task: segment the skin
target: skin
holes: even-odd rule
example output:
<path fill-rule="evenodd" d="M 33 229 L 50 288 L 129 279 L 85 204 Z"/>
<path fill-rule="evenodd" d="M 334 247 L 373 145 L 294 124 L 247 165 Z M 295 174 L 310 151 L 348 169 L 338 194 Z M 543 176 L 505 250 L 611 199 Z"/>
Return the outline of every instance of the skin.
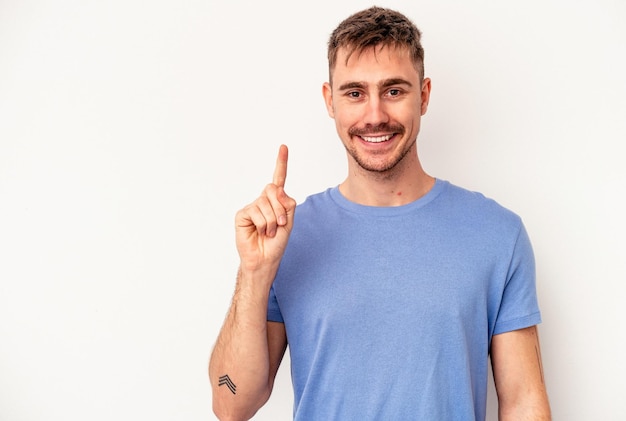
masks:
<path fill-rule="evenodd" d="M 551 420 L 551 413 L 543 373 L 538 332 L 536 326 L 496 335 L 492 338 L 491 359 L 495 384 L 498 397 L 500 420 L 521 421 L 525 420 L 542 421 Z"/>
<path fill-rule="evenodd" d="M 331 83 L 323 84 L 322 92 L 329 116 L 335 120 L 337 132 L 347 151 L 348 175 L 339 187 L 342 194 L 351 201 L 369 206 L 397 206 L 409 203 L 425 195 L 434 185 L 434 178 L 425 173 L 418 158 L 417 141 L 422 117 L 427 111 L 432 81 L 419 75 L 406 50 L 384 47 L 353 54 L 346 61 L 347 51 L 340 50 Z M 279 150 L 273 178 L 256 200 L 238 212 L 235 219 L 237 248 L 240 258 L 240 267 L 233 301 L 210 358 L 209 375 L 213 392 L 213 409 L 220 420 L 246 420 L 251 418 L 270 396 L 276 374 L 287 345 L 284 324 L 266 321 L 268 295 L 292 228 L 296 203 L 284 191 L 287 173 L 288 151 L 283 144 Z M 536 327 L 493 336 L 491 348 L 491 357 L 499 404 L 500 420 L 550 420 L 550 411 L 541 366 L 541 357 Z M 219 377 L 228 375 L 236 387 L 236 395 L 227 387 L 219 385 Z"/>
<path fill-rule="evenodd" d="M 348 160 L 348 177 L 340 186 L 340 190 L 345 197 L 354 202 L 374 206 L 397 206 L 412 202 L 427 193 L 434 184 L 434 179 L 425 173 L 418 158 L 417 141 L 422 116 L 426 113 L 430 96 L 431 82 L 428 78 L 422 80 L 406 49 L 391 49 L 386 47 L 366 50 L 359 54 L 352 54 L 346 63 L 347 52 L 344 48 L 338 52 L 337 64 L 333 72 L 332 85 L 326 82 L 323 86 L 323 95 L 329 116 L 335 120 L 337 132 L 347 152 Z M 387 140 L 379 143 L 367 142 L 364 137 L 392 136 Z"/>
<path fill-rule="evenodd" d="M 220 420 L 249 420 L 269 398 L 277 371 L 287 346 L 285 329 L 282 323 L 267 322 L 266 316 L 269 291 L 285 249 L 292 228 L 296 202 L 284 192 L 287 171 L 288 149 L 283 144 L 279 150 L 272 182 L 266 186 L 259 198 L 238 212 L 235 219 L 236 231 L 236 243 L 240 259 L 240 267 L 232 303 L 212 353 L 209 365 L 209 376 L 213 392 L 213 410 Z M 226 387 L 219 387 L 219 376 L 228 375 L 237 388 L 235 395 Z"/>

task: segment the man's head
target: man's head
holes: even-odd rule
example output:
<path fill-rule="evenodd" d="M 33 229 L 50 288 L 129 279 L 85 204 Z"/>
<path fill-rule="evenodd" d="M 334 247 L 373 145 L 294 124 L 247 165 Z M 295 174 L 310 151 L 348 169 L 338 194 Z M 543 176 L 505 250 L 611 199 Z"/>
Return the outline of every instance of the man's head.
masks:
<path fill-rule="evenodd" d="M 416 142 L 420 127 L 421 116 L 425 114 L 428 106 L 431 84 L 429 79 L 423 77 L 423 50 L 420 44 L 420 32 L 404 15 L 391 10 L 374 7 L 354 14 L 339 25 L 330 38 L 328 54 L 330 67 L 330 82 L 324 83 L 322 90 L 329 116 L 334 119 L 337 131 L 350 157 L 349 164 L 354 170 L 388 177 L 421 171 L 417 153 Z"/>
<path fill-rule="evenodd" d="M 331 35 L 328 44 L 329 80 L 332 86 L 332 78 L 337 60 L 339 49 L 347 50 L 346 61 L 354 54 L 358 55 L 371 48 L 379 49 L 383 47 L 398 48 L 405 48 L 409 51 L 412 61 L 422 79 L 424 75 L 424 51 L 420 42 L 421 32 L 407 17 L 397 11 L 378 7 L 372 7 L 356 13 L 341 22 Z"/>

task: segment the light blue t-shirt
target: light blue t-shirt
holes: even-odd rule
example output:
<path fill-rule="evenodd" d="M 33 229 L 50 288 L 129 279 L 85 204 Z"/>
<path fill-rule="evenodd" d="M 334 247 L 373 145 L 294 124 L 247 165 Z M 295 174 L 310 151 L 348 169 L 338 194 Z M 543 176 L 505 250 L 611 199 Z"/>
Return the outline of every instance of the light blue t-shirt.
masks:
<path fill-rule="evenodd" d="M 468 421 L 485 419 L 489 351 L 492 335 L 531 326 L 541 322 L 536 296 L 534 259 L 530 241 L 519 217 L 481 194 L 468 191 L 438 179 L 430 192 L 415 202 L 400 207 L 369 207 L 349 202 L 336 187 L 310 197 L 297 208 L 293 230 L 270 295 L 267 320 L 285 323 L 290 352 L 294 399 L 294 419 L 310 421 L 387 420 Z"/>

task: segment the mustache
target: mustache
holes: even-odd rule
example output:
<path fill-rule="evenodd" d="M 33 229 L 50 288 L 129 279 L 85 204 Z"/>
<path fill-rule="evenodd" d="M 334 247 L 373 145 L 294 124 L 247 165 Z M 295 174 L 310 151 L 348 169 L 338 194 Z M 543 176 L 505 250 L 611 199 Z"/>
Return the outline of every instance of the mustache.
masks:
<path fill-rule="evenodd" d="M 358 127 L 351 127 L 348 131 L 349 134 L 353 136 L 364 136 L 373 134 L 377 134 L 383 132 L 387 133 L 404 134 L 405 130 L 404 126 L 397 124 L 390 124 L 385 123 L 374 126 L 367 126 L 362 128 Z"/>

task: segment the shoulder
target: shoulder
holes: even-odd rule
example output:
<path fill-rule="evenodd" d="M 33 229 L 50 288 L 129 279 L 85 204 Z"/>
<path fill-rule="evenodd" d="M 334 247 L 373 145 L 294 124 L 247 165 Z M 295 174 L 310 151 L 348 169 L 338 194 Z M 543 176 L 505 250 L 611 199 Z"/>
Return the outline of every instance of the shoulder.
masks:
<path fill-rule="evenodd" d="M 454 233 L 455 236 L 460 235 L 484 240 L 515 243 L 518 237 L 524 230 L 522 219 L 517 213 L 505 207 L 495 200 L 479 192 L 466 189 L 450 183 L 446 183 L 446 187 L 434 205 L 433 217 L 446 227 L 447 232 Z"/>
<path fill-rule="evenodd" d="M 324 226 L 324 221 L 330 222 L 337 216 L 337 206 L 331 196 L 333 188 L 329 188 L 324 191 L 309 195 L 302 202 L 297 205 L 294 220 L 294 230 L 291 237 L 297 236 L 299 232 L 317 230 Z"/>
<path fill-rule="evenodd" d="M 486 196 L 481 192 L 470 190 L 445 181 L 447 185 L 444 193 L 441 198 L 443 202 L 442 205 L 454 212 L 460 213 L 468 219 L 487 219 L 493 222 L 506 223 L 514 225 L 521 225 L 521 219 L 519 215 L 512 210 L 505 207 L 494 199 Z"/>

